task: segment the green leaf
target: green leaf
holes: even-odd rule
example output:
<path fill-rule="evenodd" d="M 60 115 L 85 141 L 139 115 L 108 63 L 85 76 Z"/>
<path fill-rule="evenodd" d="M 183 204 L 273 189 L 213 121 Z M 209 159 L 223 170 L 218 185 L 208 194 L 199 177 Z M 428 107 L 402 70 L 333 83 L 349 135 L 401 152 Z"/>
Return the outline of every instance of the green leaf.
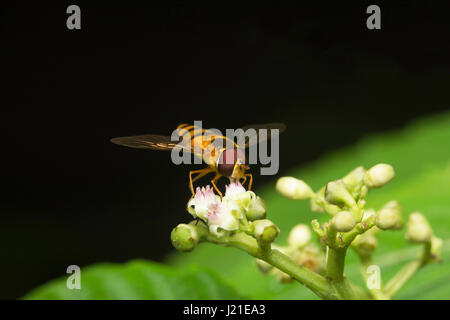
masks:
<path fill-rule="evenodd" d="M 203 268 L 192 265 L 186 268 L 174 268 L 151 262 L 137 260 L 124 264 L 104 263 L 81 269 L 81 289 L 69 290 L 66 285 L 67 277 L 55 280 L 36 289 L 23 298 L 26 299 L 95 299 L 99 300 L 108 299 L 166 299 L 170 300 L 175 299 L 239 299 L 240 297 L 235 290 L 214 272 Z"/>
<path fill-rule="evenodd" d="M 450 113 L 445 113 L 415 122 L 399 131 L 386 133 L 378 136 L 363 137 L 357 144 L 332 153 L 307 166 L 297 168 L 286 174 L 302 179 L 316 191 L 329 181 L 342 177 L 357 166 L 362 165 L 368 168 L 378 163 L 389 163 L 395 168 L 396 177 L 383 188 L 370 191 L 367 206 L 377 208 L 387 201 L 397 199 L 405 209 L 406 217 L 413 211 L 420 211 L 428 218 L 437 236 L 446 239 L 450 239 Z M 286 285 L 279 284 L 271 277 L 261 275 L 256 269 L 251 257 L 235 249 L 219 247 L 211 244 L 203 244 L 190 254 L 184 255 L 174 253 L 168 260 L 173 265 L 186 265 L 194 262 L 214 269 L 232 282 L 239 292 L 256 299 L 314 299 L 315 295 L 297 283 Z M 447 299 L 450 295 L 450 242 L 447 240 L 443 248 L 444 263 L 426 266 L 400 290 L 397 297 L 407 299 Z M 278 244 L 285 244 L 290 228 L 299 223 L 310 223 L 314 217 L 324 222 L 327 216 L 310 212 L 308 201 L 301 202 L 285 199 L 275 192 L 275 179 L 273 183 L 256 190 L 266 203 L 268 211 L 268 218 L 272 220 L 281 228 Z M 379 238 L 379 246 L 374 257 L 375 261 L 381 268 L 383 282 L 386 283 L 402 266 L 415 257 L 420 248 L 407 243 L 402 230 L 382 232 Z M 350 251 L 348 255 L 345 273 L 352 280 L 363 286 L 356 255 Z M 306 153 L 309 147 L 305 142 L 303 147 Z"/>

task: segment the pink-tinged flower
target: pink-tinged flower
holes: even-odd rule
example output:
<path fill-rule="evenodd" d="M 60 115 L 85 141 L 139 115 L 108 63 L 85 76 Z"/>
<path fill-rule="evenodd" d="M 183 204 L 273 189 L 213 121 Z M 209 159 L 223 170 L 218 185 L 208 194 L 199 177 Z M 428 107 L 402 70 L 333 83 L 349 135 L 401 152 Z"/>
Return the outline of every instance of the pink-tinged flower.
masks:
<path fill-rule="evenodd" d="M 220 197 L 215 194 L 212 188 L 208 184 L 208 186 L 200 188 L 201 187 L 197 187 L 196 192 L 194 196 L 188 203 L 188 212 L 192 214 L 194 218 L 198 217 L 206 221 L 209 208 L 212 204 L 220 203 Z"/>
<path fill-rule="evenodd" d="M 225 196 L 232 197 L 233 197 L 246 192 L 245 188 L 239 183 L 241 182 L 233 182 L 227 185 L 226 186 Z"/>
<path fill-rule="evenodd" d="M 247 190 L 238 182 L 233 182 L 226 186 L 225 195 L 221 201 L 219 196 L 215 194 L 213 189 L 209 186 L 197 188 L 194 197 L 189 200 L 187 208 L 188 212 L 195 218 L 200 218 L 208 224 L 211 232 L 219 236 L 224 234 L 227 231 L 231 231 L 238 230 L 241 219 L 245 220 L 245 217 L 251 221 L 265 217 L 265 207 L 263 201 L 252 192 Z"/>
<path fill-rule="evenodd" d="M 210 205 L 208 212 L 207 217 L 209 224 L 210 231 L 215 234 L 219 236 L 223 234 L 223 231 L 233 231 L 239 229 L 239 223 L 237 219 L 233 216 L 232 211 L 230 207 L 228 207 L 226 203 L 217 202 Z"/>

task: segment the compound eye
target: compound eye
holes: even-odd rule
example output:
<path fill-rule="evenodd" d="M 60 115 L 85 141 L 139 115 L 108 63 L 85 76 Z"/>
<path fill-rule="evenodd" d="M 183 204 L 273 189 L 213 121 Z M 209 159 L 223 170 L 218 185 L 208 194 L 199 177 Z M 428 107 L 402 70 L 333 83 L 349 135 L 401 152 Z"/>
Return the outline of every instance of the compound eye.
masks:
<path fill-rule="evenodd" d="M 218 160 L 218 166 L 217 166 L 219 173 L 225 176 L 231 176 L 233 172 L 235 164 L 238 158 L 238 154 L 236 149 L 228 149 L 223 151 Z"/>
<path fill-rule="evenodd" d="M 218 169 L 219 173 L 223 175 L 228 177 L 232 175 L 234 168 L 234 164 L 220 164 L 219 162 L 218 167 Z"/>

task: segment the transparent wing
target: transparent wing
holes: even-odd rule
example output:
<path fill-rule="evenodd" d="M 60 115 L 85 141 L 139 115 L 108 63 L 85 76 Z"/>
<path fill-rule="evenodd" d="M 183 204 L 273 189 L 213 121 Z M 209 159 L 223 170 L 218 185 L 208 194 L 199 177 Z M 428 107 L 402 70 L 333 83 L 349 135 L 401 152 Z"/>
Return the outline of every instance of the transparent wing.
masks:
<path fill-rule="evenodd" d="M 155 135 L 148 134 L 146 135 L 141 135 L 124 137 L 120 137 L 111 139 L 111 142 L 120 145 L 128 147 L 141 149 L 160 150 L 170 151 L 177 145 L 176 141 L 171 141 L 171 137 L 167 136 Z M 179 145 L 178 146 L 183 147 Z"/>
<path fill-rule="evenodd" d="M 282 123 L 268 123 L 266 124 L 262 124 L 248 125 L 241 128 L 243 130 L 237 134 L 237 142 L 241 148 L 247 148 L 252 145 L 258 144 L 262 142 L 270 139 L 277 135 L 281 134 L 287 127 Z"/>

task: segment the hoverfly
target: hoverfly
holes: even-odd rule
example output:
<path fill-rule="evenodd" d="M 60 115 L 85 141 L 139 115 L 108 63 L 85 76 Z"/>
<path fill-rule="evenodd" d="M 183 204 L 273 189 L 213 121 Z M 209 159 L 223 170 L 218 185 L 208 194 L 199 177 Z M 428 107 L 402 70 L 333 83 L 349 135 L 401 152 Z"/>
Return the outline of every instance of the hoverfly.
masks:
<path fill-rule="evenodd" d="M 280 133 L 286 129 L 285 125 L 281 123 L 271 123 L 259 125 L 250 125 L 242 128 L 244 136 L 236 137 L 238 142 L 232 141 L 228 137 L 220 135 L 215 131 L 188 124 L 182 124 L 177 127 L 177 134 L 183 141 L 179 142 L 172 141 L 171 136 L 164 136 L 151 134 L 114 138 L 110 141 L 119 145 L 135 148 L 154 150 L 163 150 L 170 151 L 177 147 L 187 151 L 201 158 L 209 167 L 198 170 L 191 170 L 189 173 L 189 188 L 194 196 L 194 182 L 210 173 L 215 173 L 215 177 L 211 181 L 214 188 L 222 198 L 222 194 L 216 185 L 216 181 L 222 176 L 227 177 L 232 181 L 242 181 L 242 186 L 249 178 L 248 189 L 251 190 L 253 179 L 252 174 L 246 172 L 249 168 L 246 162 L 245 149 L 251 146 L 271 138 L 274 134 L 272 129 L 279 129 L 276 132 Z M 261 136 L 259 129 L 267 129 L 267 134 Z"/>

